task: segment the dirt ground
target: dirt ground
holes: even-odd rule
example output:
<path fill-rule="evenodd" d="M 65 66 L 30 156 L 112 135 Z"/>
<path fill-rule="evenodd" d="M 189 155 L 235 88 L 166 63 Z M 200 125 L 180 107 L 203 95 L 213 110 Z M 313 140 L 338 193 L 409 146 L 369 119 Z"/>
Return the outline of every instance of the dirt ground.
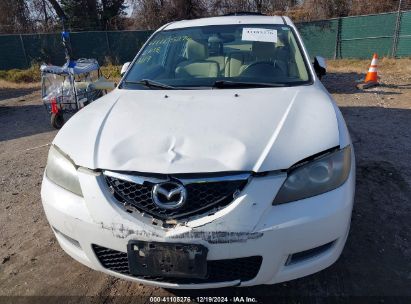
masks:
<path fill-rule="evenodd" d="M 357 159 L 357 185 L 351 230 L 346 246 L 340 259 L 326 270 L 304 278 L 272 286 L 259 286 L 251 288 L 235 288 L 200 291 L 175 291 L 149 287 L 115 278 L 89 269 L 73 260 L 60 249 L 45 218 L 40 199 L 40 188 L 49 144 L 57 133 L 49 126 L 49 117 L 40 101 L 38 89 L 0 89 L 0 296 L 92 296 L 85 298 L 67 297 L 63 299 L 77 303 L 83 300 L 99 303 L 122 302 L 149 302 L 148 296 L 233 296 L 266 297 L 273 296 L 296 303 L 308 298 L 312 304 L 328 297 L 360 297 L 361 302 L 395 296 L 395 303 L 411 302 L 411 100 L 411 74 L 383 73 L 381 77 L 382 86 L 366 91 L 355 90 L 355 82 L 363 75 L 345 68 L 331 70 L 323 82 L 339 104 L 351 132 Z M 21 298 L 0 297 L 0 302 L 17 301 Z M 45 302 L 45 298 L 37 298 L 40 304 Z M 36 298 L 22 298 L 33 302 Z M 116 296 L 136 296 L 134 298 Z"/>

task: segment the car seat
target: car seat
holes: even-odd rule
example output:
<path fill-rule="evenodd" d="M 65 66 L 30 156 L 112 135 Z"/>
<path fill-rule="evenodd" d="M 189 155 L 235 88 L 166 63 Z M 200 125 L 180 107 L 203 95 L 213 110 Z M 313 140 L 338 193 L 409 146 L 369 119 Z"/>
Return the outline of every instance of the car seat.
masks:
<path fill-rule="evenodd" d="M 279 55 L 279 51 L 276 47 L 276 43 L 268 42 L 253 41 L 252 46 L 251 53 L 255 61 L 242 65 L 239 71 L 240 76 L 252 77 L 271 76 L 279 76 L 286 75 L 286 66 L 277 56 Z"/>
<path fill-rule="evenodd" d="M 219 72 L 219 64 L 214 61 L 210 61 L 206 60 L 208 57 L 208 52 L 206 44 L 201 42 L 192 39 L 188 40 L 186 45 L 185 56 L 187 60 L 182 62 L 178 64 L 175 70 L 175 78 L 190 78 L 197 77 L 201 78 L 206 77 L 217 77 Z"/>

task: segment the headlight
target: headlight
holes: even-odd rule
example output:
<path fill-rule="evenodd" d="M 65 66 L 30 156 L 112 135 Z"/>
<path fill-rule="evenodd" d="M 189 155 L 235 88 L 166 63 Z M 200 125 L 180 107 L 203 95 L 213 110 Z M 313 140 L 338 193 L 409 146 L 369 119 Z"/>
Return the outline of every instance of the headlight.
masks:
<path fill-rule="evenodd" d="M 291 170 L 273 202 L 274 205 L 299 200 L 321 194 L 337 188 L 343 184 L 347 179 L 350 171 L 351 163 L 351 149 L 349 145 L 347 147 L 309 162 L 303 165 L 297 167 Z"/>
<path fill-rule="evenodd" d="M 80 196 L 83 196 L 80 185 L 77 173 L 77 169 L 75 165 L 69 158 L 69 157 L 56 147 L 52 145 L 49 151 L 46 170 L 46 175 L 51 181 L 65 189 L 74 193 Z"/>

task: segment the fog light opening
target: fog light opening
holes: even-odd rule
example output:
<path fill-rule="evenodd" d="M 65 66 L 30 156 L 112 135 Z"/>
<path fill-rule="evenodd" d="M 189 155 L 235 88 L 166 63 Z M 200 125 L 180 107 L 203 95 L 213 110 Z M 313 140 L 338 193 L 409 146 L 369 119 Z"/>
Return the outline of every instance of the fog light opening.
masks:
<path fill-rule="evenodd" d="M 76 240 L 70 237 L 59 231 L 59 230 L 54 227 L 52 227 L 56 234 L 60 236 L 67 241 L 76 247 L 80 249 L 81 249 L 80 243 Z"/>
<path fill-rule="evenodd" d="M 331 249 L 336 241 L 335 240 L 333 241 L 328 243 L 311 249 L 295 253 L 289 255 L 285 264 L 285 266 L 293 265 L 294 264 L 305 261 L 312 258 L 316 257 L 322 254 Z"/>

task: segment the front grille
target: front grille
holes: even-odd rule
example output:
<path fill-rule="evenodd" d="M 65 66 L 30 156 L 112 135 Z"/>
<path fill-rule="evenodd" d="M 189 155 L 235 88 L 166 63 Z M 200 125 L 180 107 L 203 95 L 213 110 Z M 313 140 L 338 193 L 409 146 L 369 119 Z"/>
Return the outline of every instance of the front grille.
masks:
<path fill-rule="evenodd" d="M 92 246 L 95 253 L 102 266 L 107 269 L 126 275 L 142 279 L 161 282 L 184 284 L 190 284 L 213 283 L 231 281 L 237 280 L 246 281 L 253 279 L 257 275 L 262 263 L 262 256 L 255 256 L 242 258 L 208 261 L 207 262 L 207 279 L 195 279 L 177 278 L 163 277 L 135 276 L 131 275 L 129 270 L 127 253 L 117 251 L 93 244 Z"/>
<path fill-rule="evenodd" d="M 158 179 L 152 179 L 139 176 L 131 176 L 139 179 L 139 182 L 133 182 L 128 174 L 123 176 L 119 174 L 113 175 L 109 175 L 105 172 L 105 179 L 111 191 L 117 200 L 133 207 L 141 212 L 149 214 L 154 217 L 162 220 L 167 219 L 180 219 L 190 215 L 190 216 L 225 207 L 232 202 L 234 198 L 244 187 L 247 183 L 248 175 L 239 175 L 237 180 L 222 178 L 218 180 L 213 179 L 209 180 L 205 179 L 190 180 L 189 182 L 183 182 L 183 179 L 178 179 L 174 177 L 166 177 L 163 181 L 171 180 L 183 183 L 187 192 L 187 196 L 185 204 L 181 207 L 177 209 L 165 209 L 158 206 L 154 203 L 152 193 L 153 187 L 158 183 Z"/>

